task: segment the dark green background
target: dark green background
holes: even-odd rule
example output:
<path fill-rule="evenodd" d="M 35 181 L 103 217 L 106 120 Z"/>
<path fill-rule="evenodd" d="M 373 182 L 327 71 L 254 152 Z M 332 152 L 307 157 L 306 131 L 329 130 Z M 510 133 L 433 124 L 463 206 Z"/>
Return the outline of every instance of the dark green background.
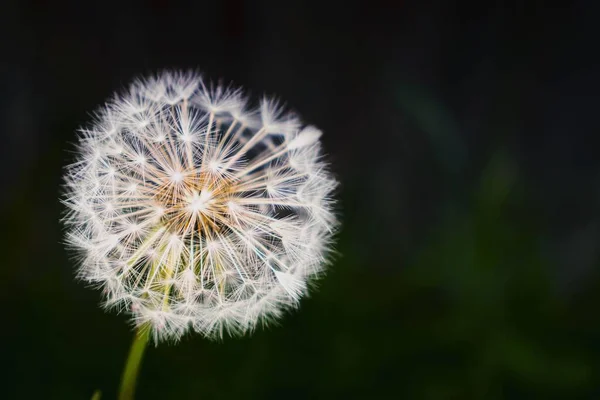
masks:
<path fill-rule="evenodd" d="M 2 172 L 0 279 L 2 365 L 0 398 L 87 399 L 100 388 L 104 399 L 114 398 L 132 334 L 124 315 L 105 314 L 98 306 L 100 294 L 73 280 L 74 265 L 63 248 L 59 198 L 62 167 L 73 158 L 69 152 L 76 128 L 90 119 L 89 113 L 134 76 L 163 68 L 198 68 L 214 79 L 232 80 L 255 95 L 276 93 L 309 122 L 324 129 L 324 146 L 341 185 L 338 198 L 342 225 L 330 271 L 298 311 L 249 337 L 216 343 L 191 335 L 176 345 L 162 345 L 147 352 L 138 387 L 139 399 L 315 399 L 475 399 L 600 398 L 600 344 L 599 196 L 598 119 L 597 6 L 592 2 L 570 2 L 561 8 L 546 2 L 489 2 L 475 7 L 444 2 L 299 3 L 226 1 L 212 4 L 154 1 L 147 4 L 75 2 L 69 5 L 17 1 L 4 4 L 0 24 L 3 28 L 0 168 Z"/>

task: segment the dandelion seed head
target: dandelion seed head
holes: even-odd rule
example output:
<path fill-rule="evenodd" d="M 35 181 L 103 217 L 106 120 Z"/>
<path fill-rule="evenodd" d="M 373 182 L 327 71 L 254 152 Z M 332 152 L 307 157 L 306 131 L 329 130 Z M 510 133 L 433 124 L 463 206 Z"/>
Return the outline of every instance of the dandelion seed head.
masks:
<path fill-rule="evenodd" d="M 298 116 L 287 112 L 280 102 L 267 98 L 261 99 L 257 108 L 252 110 L 240 89 L 205 83 L 197 73 L 164 72 L 155 76 L 135 81 L 125 93 L 116 95 L 97 113 L 91 126 L 80 130 L 76 160 L 66 168 L 64 202 L 67 207 L 65 218 L 67 244 L 76 250 L 79 262 L 78 277 L 102 289 L 105 307 L 130 314 L 134 325 L 149 325 L 154 341 L 177 340 L 188 331 L 195 331 L 209 338 L 220 338 L 226 333 L 236 335 L 253 331 L 258 325 L 279 317 L 284 310 L 297 307 L 301 298 L 307 294 L 309 281 L 322 273 L 337 225 L 332 194 L 337 185 L 321 156 L 320 130 L 312 126 L 303 126 Z"/>

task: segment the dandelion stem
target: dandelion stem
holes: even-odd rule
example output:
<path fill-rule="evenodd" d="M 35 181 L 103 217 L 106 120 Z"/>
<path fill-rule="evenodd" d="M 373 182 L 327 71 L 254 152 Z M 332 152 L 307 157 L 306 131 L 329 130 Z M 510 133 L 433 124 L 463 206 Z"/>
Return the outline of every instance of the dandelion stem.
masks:
<path fill-rule="evenodd" d="M 144 352 L 148 342 L 150 330 L 146 327 L 142 326 L 136 331 L 125 366 L 122 377 L 118 400 L 130 400 L 134 399 L 135 387 L 137 378 Z"/>

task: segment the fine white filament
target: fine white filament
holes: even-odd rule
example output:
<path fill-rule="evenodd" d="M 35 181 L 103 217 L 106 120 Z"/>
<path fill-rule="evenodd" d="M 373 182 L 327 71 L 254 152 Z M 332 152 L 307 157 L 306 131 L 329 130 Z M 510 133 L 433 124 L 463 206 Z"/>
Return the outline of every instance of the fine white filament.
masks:
<path fill-rule="evenodd" d="M 248 109 L 247 100 L 239 89 L 208 85 L 196 73 L 164 72 L 153 77 L 134 82 L 127 92 L 116 96 L 98 112 L 92 125 L 80 130 L 75 162 L 66 168 L 64 201 L 68 210 L 64 219 L 67 229 L 67 243 L 80 255 L 78 277 L 103 289 L 106 307 L 128 312 L 136 326 L 149 326 L 155 342 L 178 339 L 190 329 L 212 338 L 222 337 L 224 332 L 242 334 L 253 330 L 260 321 L 264 323 L 278 317 L 285 309 L 296 307 L 300 298 L 307 293 L 308 283 L 322 272 L 337 223 L 333 210 L 332 192 L 337 185 L 321 158 L 320 131 L 312 126 L 303 126 L 297 116 L 285 112 L 276 101 L 264 98 L 257 109 Z"/>

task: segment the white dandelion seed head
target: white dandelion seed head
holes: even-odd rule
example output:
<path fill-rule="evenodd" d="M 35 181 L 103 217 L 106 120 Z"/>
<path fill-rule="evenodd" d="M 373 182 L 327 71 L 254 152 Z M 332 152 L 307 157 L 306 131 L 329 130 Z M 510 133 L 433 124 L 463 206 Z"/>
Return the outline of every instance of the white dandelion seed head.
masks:
<path fill-rule="evenodd" d="M 321 158 L 320 131 L 312 126 L 303 127 L 298 117 L 286 112 L 280 103 L 264 97 L 256 110 L 249 109 L 241 90 L 205 84 L 196 73 L 164 72 L 156 76 L 134 82 L 126 93 L 116 96 L 97 114 L 92 126 L 80 131 L 76 161 L 66 168 L 64 201 L 68 210 L 64 219 L 67 230 L 67 244 L 76 249 L 80 259 L 78 277 L 102 288 L 107 307 L 130 313 L 135 326 L 148 325 L 155 341 L 176 340 L 191 329 L 211 338 L 220 338 L 225 333 L 242 334 L 294 307 L 307 292 L 308 282 L 322 272 L 337 223 L 333 210 L 332 192 L 337 185 Z"/>

